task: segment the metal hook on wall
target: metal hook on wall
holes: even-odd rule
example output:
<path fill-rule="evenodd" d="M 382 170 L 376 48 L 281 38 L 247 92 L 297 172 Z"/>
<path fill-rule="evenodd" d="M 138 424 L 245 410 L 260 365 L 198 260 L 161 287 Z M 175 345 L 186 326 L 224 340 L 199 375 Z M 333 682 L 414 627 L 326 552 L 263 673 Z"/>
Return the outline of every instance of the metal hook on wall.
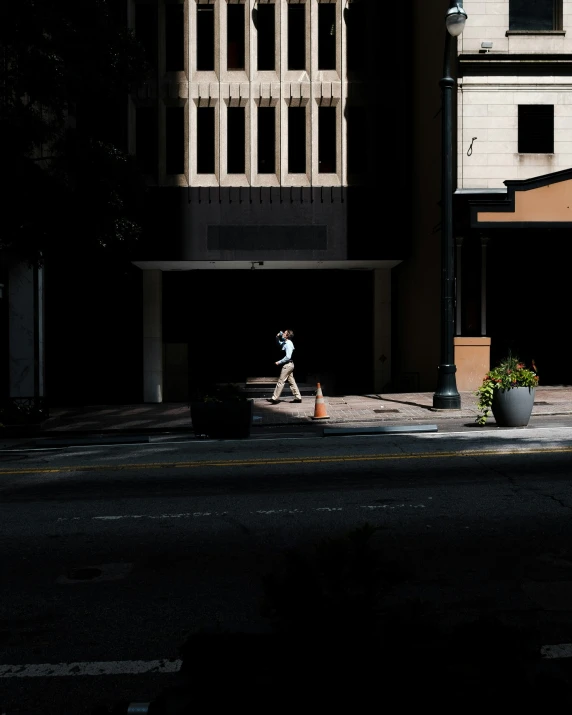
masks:
<path fill-rule="evenodd" d="M 473 152 L 473 144 L 476 139 L 477 141 L 477 137 L 472 137 L 471 143 L 467 151 L 467 156 L 471 156 Z"/>

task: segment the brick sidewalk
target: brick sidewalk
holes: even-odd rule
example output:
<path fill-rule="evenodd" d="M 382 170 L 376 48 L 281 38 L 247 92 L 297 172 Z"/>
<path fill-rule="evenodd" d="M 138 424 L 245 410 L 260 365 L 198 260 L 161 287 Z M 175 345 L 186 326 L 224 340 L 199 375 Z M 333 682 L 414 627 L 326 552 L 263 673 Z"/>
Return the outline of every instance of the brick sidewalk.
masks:
<path fill-rule="evenodd" d="M 445 419 L 467 419 L 474 422 L 477 414 L 475 394 L 464 391 L 461 395 L 461 410 L 432 410 L 433 393 L 402 393 L 371 395 L 324 396 L 327 413 L 331 419 L 323 422 L 328 424 L 367 423 L 433 422 Z M 149 404 L 93 406 L 73 408 L 54 408 L 49 419 L 43 425 L 42 432 L 124 430 L 179 430 L 192 429 L 188 404 L 164 404 Z M 318 424 L 312 420 L 315 404 L 315 397 L 303 397 L 302 404 L 291 404 L 291 396 L 286 396 L 283 401 L 274 406 L 264 398 L 254 399 L 253 426 Z M 572 415 L 572 386 L 559 387 L 538 387 L 532 415 Z"/>

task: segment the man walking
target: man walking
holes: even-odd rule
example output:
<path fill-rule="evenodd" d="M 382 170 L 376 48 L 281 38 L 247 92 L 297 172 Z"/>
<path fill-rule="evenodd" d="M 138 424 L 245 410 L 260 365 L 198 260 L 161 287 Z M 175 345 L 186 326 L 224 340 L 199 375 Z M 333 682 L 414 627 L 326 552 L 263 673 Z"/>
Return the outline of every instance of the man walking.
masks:
<path fill-rule="evenodd" d="M 288 381 L 294 398 L 292 403 L 302 403 L 301 395 L 293 375 L 294 367 L 292 356 L 294 349 L 294 345 L 291 340 L 294 336 L 292 329 L 278 332 L 276 340 L 286 355 L 274 364 L 281 365 L 281 371 L 272 398 L 268 400 L 271 404 L 276 404 L 280 401 L 279 398 L 282 392 L 285 382 Z"/>

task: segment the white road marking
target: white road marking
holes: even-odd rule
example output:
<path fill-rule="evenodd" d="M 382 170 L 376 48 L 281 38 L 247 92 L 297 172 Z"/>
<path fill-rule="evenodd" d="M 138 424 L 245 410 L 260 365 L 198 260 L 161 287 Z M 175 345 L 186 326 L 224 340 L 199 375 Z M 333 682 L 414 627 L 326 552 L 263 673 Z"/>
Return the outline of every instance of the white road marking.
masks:
<path fill-rule="evenodd" d="M 185 519 L 201 517 L 221 517 L 228 516 L 229 512 L 207 511 L 209 512 L 194 512 L 152 515 L 136 514 L 112 515 L 106 515 L 87 517 L 60 517 L 55 520 L 59 522 L 88 519 L 102 521 L 115 521 L 133 519 L 133 520 L 144 519 L 156 520 L 167 519 Z M 265 515 L 270 516 L 284 514 L 301 514 L 311 512 L 340 512 L 345 509 L 341 507 L 319 507 L 306 510 L 296 509 L 278 509 L 258 510 L 249 512 L 250 514 Z M 356 508 L 373 510 L 377 509 L 418 508 L 426 508 L 424 504 L 404 504 L 368 505 L 362 505 Z"/>
<path fill-rule="evenodd" d="M 568 643 L 569 644 L 548 645 L 541 647 L 541 657 L 547 659 L 564 658 L 568 658 L 572 657 L 572 644 Z"/>
<path fill-rule="evenodd" d="M 425 505 L 421 504 L 413 505 L 415 504 L 400 504 L 392 505 L 386 504 L 384 505 L 373 505 L 361 506 L 361 508 L 366 509 L 374 510 L 375 509 L 391 509 L 408 507 L 411 508 L 425 508 Z"/>
<path fill-rule="evenodd" d="M 47 677 L 67 677 L 113 675 L 162 674 L 176 673 L 181 669 L 182 660 L 174 660 L 163 659 L 147 661 L 139 660 L 125 661 L 78 662 L 70 663 L 46 664 L 0 665 L 0 678 Z"/>
<path fill-rule="evenodd" d="M 268 515 L 288 513 L 289 514 L 299 513 L 303 513 L 302 510 L 295 509 L 289 510 L 291 509 L 277 509 L 275 510 L 258 510 L 253 513 L 264 515 Z"/>
<path fill-rule="evenodd" d="M 176 660 L 161 659 L 146 661 L 141 660 L 121 661 L 79 662 L 48 664 L 0 665 L 0 678 L 51 677 L 66 677 L 118 675 L 159 674 L 172 674 L 180 671 L 182 664 L 182 660 Z M 548 659 L 567 658 L 572 657 L 572 644 L 544 645 L 540 650 L 541 658 Z"/>
<path fill-rule="evenodd" d="M 125 519 L 127 518 L 132 519 L 162 519 L 183 518 L 187 518 L 205 516 L 223 516 L 227 515 L 227 512 L 196 512 L 192 513 L 163 514 L 157 515 L 128 515 L 106 516 L 96 516 L 91 518 L 94 520 L 105 520 L 107 521 Z"/>

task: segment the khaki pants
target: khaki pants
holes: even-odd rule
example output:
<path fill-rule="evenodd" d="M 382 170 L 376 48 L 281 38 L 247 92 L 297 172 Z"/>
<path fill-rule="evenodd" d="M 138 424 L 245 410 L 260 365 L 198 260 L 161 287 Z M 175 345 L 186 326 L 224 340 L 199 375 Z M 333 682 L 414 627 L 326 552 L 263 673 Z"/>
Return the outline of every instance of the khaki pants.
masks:
<path fill-rule="evenodd" d="M 283 365 L 281 369 L 280 375 L 275 388 L 272 399 L 277 400 L 280 396 L 284 387 L 285 382 L 288 381 L 290 388 L 295 399 L 301 399 L 301 395 L 293 375 L 294 369 L 294 363 L 290 362 Z"/>

